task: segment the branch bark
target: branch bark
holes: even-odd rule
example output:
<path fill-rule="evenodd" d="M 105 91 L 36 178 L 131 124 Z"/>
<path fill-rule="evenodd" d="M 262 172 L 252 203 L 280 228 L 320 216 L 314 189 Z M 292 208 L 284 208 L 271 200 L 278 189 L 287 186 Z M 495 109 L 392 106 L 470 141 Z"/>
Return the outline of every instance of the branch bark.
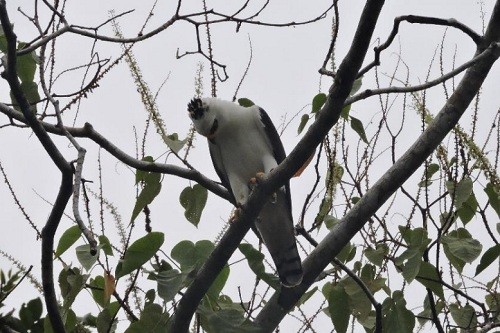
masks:
<path fill-rule="evenodd" d="M 302 284 L 294 288 L 283 290 L 281 294 L 275 293 L 256 318 L 256 322 L 267 332 L 275 328 L 287 313 L 313 283 L 315 279 L 348 242 L 364 225 L 368 220 L 381 206 L 418 168 L 427 158 L 458 122 L 478 92 L 489 71 L 494 63 L 500 56 L 500 1 L 497 1 L 490 19 L 486 33 L 478 47 L 476 55 L 484 51 L 487 47 L 491 47 L 492 51 L 489 55 L 469 68 L 455 91 L 447 101 L 434 120 L 416 141 L 374 185 L 323 240 L 312 252 L 303 263 L 304 277 Z"/>
<path fill-rule="evenodd" d="M 179 303 L 176 311 L 170 322 L 172 332 L 187 332 L 192 317 L 199 303 L 225 264 L 234 252 L 260 211 L 268 196 L 274 191 L 285 184 L 306 161 L 328 133 L 331 128 L 339 119 L 344 103 L 350 92 L 354 81 L 366 54 L 379 14 L 385 0 L 368 0 L 360 19 L 359 24 L 350 51 L 340 66 L 326 102 L 317 119 L 310 127 L 305 135 L 286 159 L 270 174 L 268 179 L 262 182 L 252 194 L 243 209 L 243 213 L 238 221 L 232 224 L 226 233 L 200 270 L 195 279 L 185 292 Z M 270 325 L 261 322 L 264 332 L 272 331 L 281 320 Z M 305 279 L 312 283 L 317 275 L 313 276 L 306 271 Z M 289 289 L 281 288 L 284 295 L 298 288 Z"/>

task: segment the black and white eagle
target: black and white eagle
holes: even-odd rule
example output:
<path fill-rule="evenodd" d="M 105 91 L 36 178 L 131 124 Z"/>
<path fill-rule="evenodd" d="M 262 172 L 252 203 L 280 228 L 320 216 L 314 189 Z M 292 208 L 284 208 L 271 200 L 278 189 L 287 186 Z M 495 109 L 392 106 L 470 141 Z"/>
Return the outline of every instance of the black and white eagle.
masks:
<path fill-rule="evenodd" d="M 267 174 L 286 158 L 286 154 L 284 148 L 274 125 L 266 112 L 258 106 L 244 107 L 229 101 L 220 100 L 215 98 L 194 98 L 188 105 L 188 112 L 197 132 L 208 139 L 209 149 L 212 161 L 216 171 L 222 183 L 230 192 L 238 206 L 246 203 L 251 191 L 249 184 L 250 180 L 261 172 Z M 254 224 L 268 249 L 275 263 L 281 283 L 286 287 L 292 287 L 301 283 L 303 274 L 300 257 L 298 252 L 294 233 L 291 200 L 289 182 L 278 191 L 266 202 Z"/>

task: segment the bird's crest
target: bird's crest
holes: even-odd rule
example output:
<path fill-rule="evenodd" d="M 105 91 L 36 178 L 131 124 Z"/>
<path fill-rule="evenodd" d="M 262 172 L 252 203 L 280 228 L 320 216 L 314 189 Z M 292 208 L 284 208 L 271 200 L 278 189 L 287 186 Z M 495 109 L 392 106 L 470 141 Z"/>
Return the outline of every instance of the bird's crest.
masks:
<path fill-rule="evenodd" d="M 193 98 L 188 104 L 188 110 L 190 118 L 194 120 L 200 119 L 203 116 L 204 112 L 208 110 L 209 109 L 205 106 L 200 98 Z"/>

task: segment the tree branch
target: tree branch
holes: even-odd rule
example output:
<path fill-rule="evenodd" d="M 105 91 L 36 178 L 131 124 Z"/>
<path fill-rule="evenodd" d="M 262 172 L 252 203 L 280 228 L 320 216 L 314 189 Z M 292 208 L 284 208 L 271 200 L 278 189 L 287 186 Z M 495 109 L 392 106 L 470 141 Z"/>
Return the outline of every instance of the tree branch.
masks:
<path fill-rule="evenodd" d="M 55 332 L 65 332 L 64 324 L 60 315 L 57 302 L 53 280 L 53 254 L 54 236 L 63 213 L 72 193 L 72 183 L 73 177 L 71 165 L 66 160 L 31 110 L 30 106 L 21 88 L 17 75 L 17 57 L 16 53 L 17 43 L 17 38 L 15 34 L 7 12 L 5 0 L 0 0 L 0 20 L 7 43 L 7 64 L 5 70 L 1 76 L 6 79 L 17 102 L 26 120 L 26 122 L 31 128 L 46 151 L 54 163 L 62 173 L 62 179 L 58 195 L 45 226 L 42 231 L 42 280 L 44 292 L 44 297 L 48 314 L 52 327 Z"/>
<path fill-rule="evenodd" d="M 53 124 L 45 122 L 39 122 L 48 133 L 64 136 L 66 131 L 74 137 L 87 138 L 93 141 L 109 153 L 125 164 L 135 169 L 172 175 L 197 182 L 208 190 L 231 203 L 231 197 L 227 189 L 203 175 L 198 171 L 194 169 L 186 169 L 175 165 L 153 162 L 148 162 L 137 159 L 129 155 L 116 146 L 94 129 L 92 125 L 87 123 L 82 127 L 69 127 L 65 126 L 64 130 Z M 23 123 L 27 123 L 26 118 L 19 112 L 0 102 L 0 111 L 9 117 Z"/>
<path fill-rule="evenodd" d="M 375 52 L 374 60 L 359 72 L 358 77 L 363 75 L 374 67 L 380 65 L 380 53 L 391 45 L 398 33 L 401 22 L 406 21 L 410 23 L 437 25 L 454 27 L 460 30 L 469 36 L 475 43 L 478 47 L 483 42 L 483 38 L 466 25 L 454 19 L 443 19 L 432 17 L 430 17 L 411 15 L 395 17 L 392 31 L 386 41 L 382 44 L 374 48 L 374 54 Z"/>
<path fill-rule="evenodd" d="M 362 64 L 369 45 L 374 28 L 384 1 L 380 0 L 367 1 L 350 51 L 340 66 L 326 102 L 317 119 L 310 127 L 304 136 L 287 158 L 277 167 L 271 173 L 268 178 L 261 183 L 250 196 L 241 216 L 236 222 L 232 224 L 217 246 L 206 261 L 178 304 L 177 310 L 170 321 L 172 332 L 187 332 L 192 317 L 200 301 L 247 232 L 269 195 L 278 188 L 284 185 L 306 161 L 328 133 L 331 128 L 338 120 L 344 103 L 351 89 L 356 76 Z M 272 331 L 279 322 L 261 322 L 264 331 Z M 309 284 L 313 282 L 316 276 L 306 274 L 304 278 Z M 297 290 L 297 288 L 282 288 L 281 293 L 289 295 L 290 291 Z M 287 304 L 288 308 L 292 308 L 298 297 L 291 304 Z M 281 306 L 276 303 L 277 308 Z"/>
<path fill-rule="evenodd" d="M 457 123 L 479 90 L 490 69 L 500 55 L 500 51 L 497 46 L 489 55 L 469 68 L 455 91 L 447 101 L 434 120 L 416 141 L 355 205 L 320 243 L 303 262 L 304 276 L 302 284 L 294 288 L 283 290 L 281 295 L 275 293 L 256 318 L 256 322 L 268 332 L 277 326 L 286 314 L 314 282 L 315 278 L 356 234 L 379 208 L 418 168 L 422 164 Z M 487 45 L 497 45 L 500 40 L 500 1 L 497 1 L 491 17 L 485 37 L 485 46 L 478 48 L 476 54 L 481 53 Z M 278 299 L 287 301 L 286 304 L 278 304 Z"/>

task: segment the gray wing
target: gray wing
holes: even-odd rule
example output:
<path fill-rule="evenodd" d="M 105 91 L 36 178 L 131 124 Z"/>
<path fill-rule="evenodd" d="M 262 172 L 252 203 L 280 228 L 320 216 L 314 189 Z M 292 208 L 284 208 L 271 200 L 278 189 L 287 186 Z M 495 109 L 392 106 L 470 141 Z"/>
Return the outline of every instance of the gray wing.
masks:
<path fill-rule="evenodd" d="M 301 283 L 303 274 L 300 257 L 298 251 L 293 226 L 293 220 L 289 182 L 287 182 L 283 189 L 278 190 L 270 200 L 264 205 L 255 224 L 274 261 L 282 284 L 286 287 L 292 287 Z M 261 121 L 264 126 L 265 133 L 273 150 L 273 154 L 278 164 L 285 160 L 286 154 L 283 145 L 274 125 L 265 111 L 260 107 L 260 115 Z"/>
<path fill-rule="evenodd" d="M 227 178 L 227 173 L 224 166 L 219 147 L 218 147 L 214 141 L 208 140 L 209 150 L 212 162 L 216 172 L 220 179 L 222 184 L 229 192 L 231 196 L 232 203 L 236 205 L 236 201 L 232 192 L 228 177 Z"/>
<path fill-rule="evenodd" d="M 261 121 L 263 122 L 265 132 L 268 138 L 273 149 L 273 153 L 278 165 L 286 158 L 286 153 L 279 135 L 273 123 L 268 115 L 263 108 L 259 108 Z M 289 181 L 287 181 L 286 185 L 285 183 L 286 201 L 290 213 L 290 217 L 292 220 L 292 206 L 290 188 Z"/>

